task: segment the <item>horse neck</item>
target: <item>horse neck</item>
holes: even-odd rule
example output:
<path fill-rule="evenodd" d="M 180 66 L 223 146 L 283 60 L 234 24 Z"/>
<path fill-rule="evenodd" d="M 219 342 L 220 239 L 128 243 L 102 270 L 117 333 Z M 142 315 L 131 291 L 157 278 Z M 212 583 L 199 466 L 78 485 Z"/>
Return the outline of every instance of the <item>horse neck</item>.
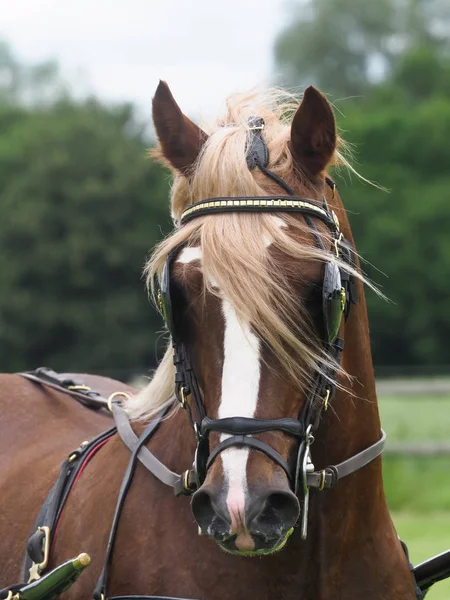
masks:
<path fill-rule="evenodd" d="M 381 458 L 379 457 L 368 465 L 343 479 L 332 490 L 310 491 L 310 512 L 308 538 L 304 543 L 297 534 L 287 549 L 297 566 L 304 585 L 314 591 L 313 598 L 335 597 L 329 590 L 338 587 L 345 597 L 379 598 L 382 593 L 380 586 L 388 583 L 398 590 L 400 595 L 392 594 L 392 598 L 413 598 L 410 574 L 388 511 L 382 483 Z M 381 431 L 371 354 L 368 320 L 363 285 L 358 281 L 358 304 L 353 306 L 344 331 L 345 347 L 342 357 L 342 366 L 352 379 L 347 384 L 351 391 L 338 390 L 329 409 L 324 413 L 312 447 L 312 460 L 317 470 L 339 463 L 368 447 L 380 438 Z M 343 213 L 339 218 L 344 225 L 343 232 L 347 240 L 353 241 L 348 221 Z M 374 565 L 385 569 L 386 578 L 383 583 L 379 579 Z"/>

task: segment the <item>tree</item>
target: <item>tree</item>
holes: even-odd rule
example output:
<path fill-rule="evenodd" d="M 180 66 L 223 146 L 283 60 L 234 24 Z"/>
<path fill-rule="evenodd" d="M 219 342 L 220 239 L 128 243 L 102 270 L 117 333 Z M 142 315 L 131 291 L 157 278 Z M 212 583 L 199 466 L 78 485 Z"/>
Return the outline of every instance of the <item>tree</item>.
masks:
<path fill-rule="evenodd" d="M 447 3 L 440 0 L 335 0 L 304 0 L 294 5 L 292 23 L 279 35 L 275 48 L 275 57 L 278 71 L 281 75 L 284 83 L 295 87 L 315 83 L 335 98 L 366 95 L 372 86 L 390 77 L 394 68 L 403 55 L 414 48 L 427 46 L 442 57 L 448 55 L 450 43 L 450 11 Z"/>
<path fill-rule="evenodd" d="M 92 100 L 79 103 L 65 100 L 44 108 L 32 108 L 3 106 L 0 111 L 0 278 L 0 357 L 2 369 L 15 371 L 45 364 L 56 369 L 104 371 L 150 366 L 155 362 L 155 332 L 162 324 L 148 301 L 142 277 L 142 269 L 147 252 L 161 236 L 160 223 L 167 231 L 170 226 L 166 181 L 161 169 L 146 159 L 146 143 L 137 127 L 132 108 L 128 106 L 107 108 Z"/>

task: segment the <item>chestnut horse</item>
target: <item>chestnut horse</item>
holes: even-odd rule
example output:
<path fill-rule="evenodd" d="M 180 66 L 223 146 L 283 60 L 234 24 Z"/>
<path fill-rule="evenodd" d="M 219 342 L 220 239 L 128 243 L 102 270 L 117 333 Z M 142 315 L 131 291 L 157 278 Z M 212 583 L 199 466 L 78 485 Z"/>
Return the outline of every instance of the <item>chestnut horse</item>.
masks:
<path fill-rule="evenodd" d="M 120 518 L 106 595 L 162 595 L 203 600 L 274 600 L 414 600 L 416 596 L 410 569 L 386 505 L 379 456 L 329 489 L 310 489 L 307 539 L 296 522 L 305 509 L 303 491 L 297 496 L 283 464 L 295 464 L 298 442 L 291 429 L 308 398 L 315 374 L 333 366 L 335 394 L 326 400 L 310 452 L 316 469 L 340 463 L 377 443 L 381 436 L 362 277 L 358 266 L 343 265 L 326 223 L 321 219 L 295 212 L 204 214 L 190 221 L 181 217 L 193 202 L 214 198 L 286 198 L 286 189 L 307 200 L 305 206 L 330 206 L 340 227 L 339 245 L 343 238 L 354 244 L 344 206 L 326 174 L 329 165 L 344 162 L 331 106 L 321 93 L 310 87 L 286 119 L 286 107 L 274 93 L 238 95 L 228 99 L 226 114 L 208 134 L 182 114 L 167 85 L 161 81 L 153 101 L 153 115 L 160 146 L 157 155 L 174 173 L 171 207 L 176 229 L 156 250 L 147 268 L 150 283 L 161 271 L 171 255 L 170 294 L 172 324 L 187 345 L 207 416 L 215 420 L 241 418 L 239 422 L 290 423 L 285 432 L 265 427 L 243 445 L 223 446 L 208 466 L 192 499 L 177 496 L 139 463 Z M 20 579 L 26 542 L 42 504 L 57 475 L 60 462 L 82 441 L 112 426 L 109 416 L 86 409 L 68 396 L 15 375 L 1 375 L 0 496 L 0 588 Z M 55 566 L 83 551 L 89 553 L 93 563 L 63 598 L 90 599 L 103 562 L 121 481 L 131 454 L 116 434 L 94 455 L 70 493 L 52 543 L 50 566 Z M 323 349 L 323 271 L 325 263 L 337 264 L 355 279 L 359 299 L 340 324 L 339 337 L 346 341 L 340 364 Z M 180 473 L 190 469 L 197 444 L 186 411 L 173 409 L 146 446 L 170 470 Z M 171 344 L 148 387 L 124 404 L 136 433 L 162 408 L 177 404 Z M 131 389 L 98 376 L 86 380 L 104 394 Z M 210 433 L 209 457 L 229 436 L 219 429 Z M 198 417 L 191 393 L 186 400 L 193 420 Z M 255 165 L 248 161 L 255 139 L 257 144 Z"/>

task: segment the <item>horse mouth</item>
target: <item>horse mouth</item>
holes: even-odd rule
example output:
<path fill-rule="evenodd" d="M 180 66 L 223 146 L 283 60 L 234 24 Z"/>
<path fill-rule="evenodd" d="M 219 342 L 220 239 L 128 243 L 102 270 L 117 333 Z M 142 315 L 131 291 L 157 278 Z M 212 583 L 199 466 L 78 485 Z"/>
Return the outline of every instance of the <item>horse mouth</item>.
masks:
<path fill-rule="evenodd" d="M 227 553 L 239 556 L 243 556 L 254 557 L 274 554 L 283 549 L 293 531 L 292 527 L 287 533 L 280 538 L 271 539 L 263 538 L 258 535 L 249 535 L 243 540 L 238 539 L 239 536 L 236 534 L 226 539 L 219 540 L 215 540 L 218 546 Z"/>

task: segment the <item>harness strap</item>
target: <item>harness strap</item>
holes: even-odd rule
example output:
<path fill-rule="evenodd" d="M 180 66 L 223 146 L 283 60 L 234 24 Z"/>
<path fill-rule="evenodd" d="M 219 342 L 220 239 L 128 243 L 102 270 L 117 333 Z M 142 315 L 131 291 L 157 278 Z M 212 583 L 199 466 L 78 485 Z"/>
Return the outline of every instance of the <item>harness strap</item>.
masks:
<path fill-rule="evenodd" d="M 141 445 L 137 457 L 144 467 L 149 471 L 163 483 L 174 488 L 175 495 L 182 493 L 184 488 L 182 476 L 170 470 L 153 455 L 146 447 Z M 140 443 L 140 439 L 134 432 L 132 428 L 126 412 L 119 404 L 112 402 L 112 411 L 118 433 L 126 446 L 133 454 Z"/>
<path fill-rule="evenodd" d="M 39 513 L 34 526 L 33 532 L 28 541 L 22 580 L 29 582 L 40 577 L 45 570 L 49 549 L 53 541 L 59 519 L 69 494 L 78 476 L 91 452 L 98 448 L 110 438 L 115 432 L 117 428 L 113 427 L 71 452 L 66 460 L 62 464 L 56 481 L 49 493 Z"/>
<path fill-rule="evenodd" d="M 334 487 L 339 480 L 359 470 L 368 464 L 383 453 L 386 437 L 385 431 L 381 429 L 382 433 L 381 439 L 359 453 L 336 465 L 332 465 L 323 470 L 307 473 L 307 480 L 308 486 L 320 489 Z"/>
<path fill-rule="evenodd" d="M 82 381 L 69 378 L 63 374 L 59 374 L 52 370 L 46 367 L 41 367 L 33 371 L 21 372 L 17 374 L 31 381 L 48 386 L 61 392 L 68 394 L 76 399 L 81 403 L 89 408 L 96 410 L 103 408 L 108 408 L 108 400 L 102 397 L 101 394 L 93 390 Z"/>
<path fill-rule="evenodd" d="M 115 511 L 108 541 L 107 549 L 103 568 L 98 580 L 93 596 L 93 600 L 106 600 L 106 590 L 108 578 L 108 573 L 111 562 L 121 512 L 129 489 L 131 484 L 138 459 L 138 455 L 141 449 L 148 441 L 157 429 L 166 413 L 169 411 L 167 407 L 157 414 L 155 418 L 147 425 L 140 437 L 131 455 L 119 492 Z"/>

